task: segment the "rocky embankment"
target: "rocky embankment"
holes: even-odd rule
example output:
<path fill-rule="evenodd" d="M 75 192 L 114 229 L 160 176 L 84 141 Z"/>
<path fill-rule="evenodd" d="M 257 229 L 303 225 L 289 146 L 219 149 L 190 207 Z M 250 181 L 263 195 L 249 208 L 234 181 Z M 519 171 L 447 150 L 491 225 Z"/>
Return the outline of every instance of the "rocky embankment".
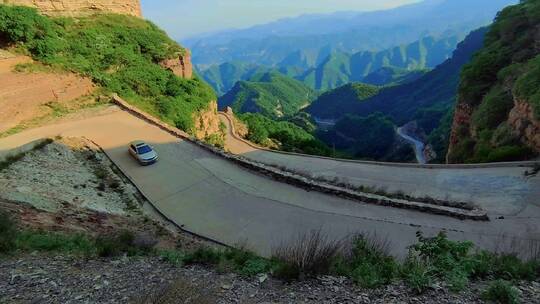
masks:
<path fill-rule="evenodd" d="M 86 0 L 0 0 L 0 4 L 6 4 L 26 6 L 35 8 L 43 14 L 53 16 L 81 16 L 90 15 L 96 13 L 111 13 L 131 15 L 142 17 L 140 0 L 94 0 L 90 1 Z"/>

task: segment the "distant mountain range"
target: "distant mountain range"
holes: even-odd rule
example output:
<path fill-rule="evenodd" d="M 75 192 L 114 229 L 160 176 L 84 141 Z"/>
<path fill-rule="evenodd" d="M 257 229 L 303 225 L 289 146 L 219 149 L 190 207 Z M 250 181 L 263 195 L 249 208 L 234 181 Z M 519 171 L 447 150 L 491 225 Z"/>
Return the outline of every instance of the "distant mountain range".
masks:
<path fill-rule="evenodd" d="M 517 3 L 517 0 L 427 0 L 422 2 L 393 9 L 373 12 L 345 12 L 323 15 L 310 15 L 279 20 L 271 23 L 240 30 L 235 30 L 195 37 L 182 42 L 193 50 L 193 63 L 203 67 L 226 62 L 240 61 L 274 67 L 295 57 L 302 58 L 308 67 L 315 67 L 326 59 L 331 52 L 336 51 L 352 54 L 363 51 L 379 51 L 414 42 L 424 37 L 431 36 L 442 38 L 455 36 L 462 37 L 472 30 L 491 23 L 497 12 L 507 5 Z"/>
<path fill-rule="evenodd" d="M 242 62 L 227 62 L 220 65 L 213 65 L 206 69 L 200 70 L 199 74 L 215 89 L 218 95 L 222 95 L 232 88 L 237 81 L 248 80 L 257 73 L 263 72 L 278 71 L 302 82 L 313 89 L 323 91 L 335 88 L 351 82 L 363 82 L 382 86 L 400 84 L 414 80 L 450 57 L 460 39 L 456 36 L 438 39 L 433 37 L 426 37 L 418 41 L 378 52 L 365 51 L 352 54 L 328 50 L 325 57 L 316 67 L 311 67 L 306 57 L 299 51 L 294 53 L 274 67 Z"/>

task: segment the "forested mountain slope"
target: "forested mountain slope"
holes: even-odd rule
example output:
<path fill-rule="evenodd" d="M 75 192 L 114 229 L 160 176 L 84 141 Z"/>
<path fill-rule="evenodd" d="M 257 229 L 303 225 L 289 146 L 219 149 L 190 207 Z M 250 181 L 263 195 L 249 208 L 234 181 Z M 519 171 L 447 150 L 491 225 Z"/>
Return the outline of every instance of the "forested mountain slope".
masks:
<path fill-rule="evenodd" d="M 455 112 L 449 151 L 447 159 L 449 163 L 522 160 L 533 157 L 540 152 L 540 37 L 539 33 L 540 21 L 540 2 L 536 0 L 523 0 L 520 4 L 506 8 L 498 16 L 487 35 L 485 46 L 463 70 L 459 91 L 458 103 Z"/>
<path fill-rule="evenodd" d="M 323 99 L 324 94 L 308 108 L 309 112 L 320 118 L 331 119 L 336 119 L 348 113 L 364 115 L 379 111 L 392 116 L 397 123 L 404 123 L 413 119 L 419 108 L 442 106 L 450 107 L 455 97 L 459 80 L 459 74 L 462 66 L 469 61 L 474 52 L 481 48 L 485 29 L 481 29 L 470 34 L 458 47 L 451 58 L 414 82 L 398 86 L 383 89 L 373 97 L 356 100 L 350 100 L 344 104 L 342 100 L 332 99 Z M 343 107 L 348 110 L 344 112 L 330 110 L 334 107 L 333 102 L 340 102 L 339 108 Z"/>
<path fill-rule="evenodd" d="M 260 113 L 266 116 L 276 118 L 293 115 L 301 109 L 307 106 L 316 95 L 313 91 L 302 83 L 277 72 L 269 72 L 255 75 L 248 81 L 240 81 L 226 94 L 218 99 L 218 103 L 220 108 L 232 107 L 235 113 Z"/>

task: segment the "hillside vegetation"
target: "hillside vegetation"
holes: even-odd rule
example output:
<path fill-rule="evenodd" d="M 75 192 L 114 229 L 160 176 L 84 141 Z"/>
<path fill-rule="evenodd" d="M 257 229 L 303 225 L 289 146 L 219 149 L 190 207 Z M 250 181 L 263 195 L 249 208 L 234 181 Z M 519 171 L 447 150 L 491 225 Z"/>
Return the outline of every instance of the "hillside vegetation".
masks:
<path fill-rule="evenodd" d="M 448 162 L 484 162 L 521 160 L 529 158 L 540 152 L 539 144 L 534 141 L 536 134 L 525 134 L 529 126 L 539 125 L 540 115 L 540 54 L 538 30 L 540 23 L 540 2 L 531 0 L 522 0 L 519 5 L 511 6 L 503 10 L 498 16 L 487 35 L 485 46 L 463 70 L 459 91 L 459 101 L 456 110 L 450 151 L 448 157 Z M 532 115 L 528 118 L 526 114 L 517 112 L 519 124 L 513 126 L 509 120 L 510 111 L 520 103 L 531 108 Z"/>
<path fill-rule="evenodd" d="M 329 147 L 328 147 L 307 130 L 309 128 L 298 126 L 297 119 L 285 120 L 279 120 L 271 119 L 260 114 L 248 113 L 240 115 L 240 119 L 246 123 L 249 130 L 247 138 L 251 141 L 264 146 L 275 148 L 286 151 L 316 155 L 327 156 L 333 156 Z"/>
<path fill-rule="evenodd" d="M 40 15 L 34 9 L 23 7 L 16 7 L 0 5 L 0 40 L 30 55 L 35 59 L 48 65 L 75 72 L 88 77 L 110 92 L 116 92 L 129 101 L 186 131 L 192 131 L 194 124 L 193 120 L 195 112 L 207 108 L 209 103 L 216 98 L 211 88 L 198 78 L 189 80 L 176 77 L 172 72 L 160 67 L 159 62 L 165 59 L 176 57 L 186 51 L 153 24 L 139 18 L 120 15 L 99 15 L 82 18 L 51 18 Z"/>
<path fill-rule="evenodd" d="M 266 116 L 276 118 L 293 115 L 302 108 L 308 105 L 315 95 L 313 91 L 302 83 L 277 72 L 271 72 L 254 75 L 249 81 L 240 81 L 234 86 L 232 90 L 218 100 L 219 107 L 223 109 L 229 106 L 237 113 L 260 113 Z"/>
<path fill-rule="evenodd" d="M 472 55 L 482 47 L 486 29 L 480 29 L 469 34 L 465 40 L 458 45 L 451 58 L 415 81 L 393 87 L 383 88 L 371 95 L 366 95 L 362 100 L 347 92 L 347 86 L 326 93 L 321 96 L 306 110 L 319 118 L 339 120 L 347 114 L 351 114 L 365 117 L 378 112 L 382 113 L 390 118 L 397 127 L 414 120 L 418 120 L 418 125 L 427 136 L 429 143 L 433 145 L 437 156 L 436 161 L 442 162 L 446 154 L 451 123 L 451 113 L 455 103 L 461 69 L 470 59 Z M 363 129 L 368 133 L 377 129 Z"/>
<path fill-rule="evenodd" d="M 365 100 L 378 94 L 380 89 L 375 86 L 359 83 L 351 83 L 330 91 L 324 93 L 315 100 L 306 110 L 309 113 L 318 118 L 329 119 L 340 118 L 351 112 L 354 107 Z"/>

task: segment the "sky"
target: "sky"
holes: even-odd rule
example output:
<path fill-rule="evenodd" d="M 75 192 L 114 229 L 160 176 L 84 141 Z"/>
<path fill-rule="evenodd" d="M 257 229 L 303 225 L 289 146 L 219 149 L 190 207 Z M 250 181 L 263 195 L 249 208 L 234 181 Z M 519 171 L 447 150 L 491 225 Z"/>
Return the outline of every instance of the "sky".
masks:
<path fill-rule="evenodd" d="M 184 39 L 198 34 L 236 28 L 243 28 L 276 20 L 282 18 L 314 13 L 330 13 L 338 11 L 366 11 L 390 8 L 420 1 L 418 0 L 141 0 L 142 4 L 144 17 L 154 22 L 167 31 L 169 35 L 176 39 Z"/>

